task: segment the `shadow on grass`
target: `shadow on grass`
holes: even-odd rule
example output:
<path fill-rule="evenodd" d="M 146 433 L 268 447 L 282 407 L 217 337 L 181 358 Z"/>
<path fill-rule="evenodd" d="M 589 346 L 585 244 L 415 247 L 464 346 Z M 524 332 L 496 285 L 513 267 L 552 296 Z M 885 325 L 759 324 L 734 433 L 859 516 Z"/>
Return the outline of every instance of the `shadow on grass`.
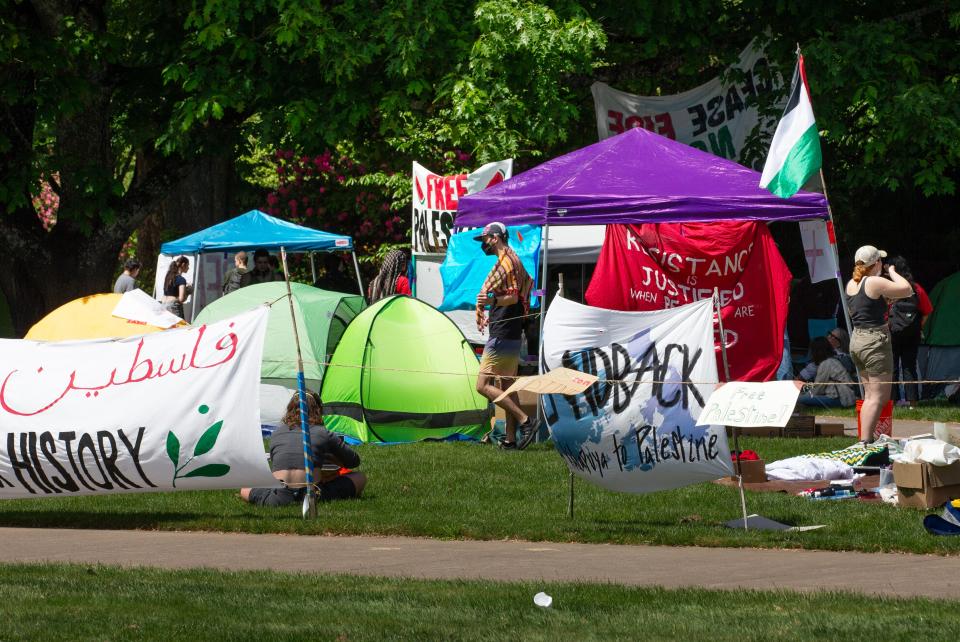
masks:
<path fill-rule="evenodd" d="M 299 515 L 244 513 L 185 512 L 177 511 L 69 511 L 60 510 L 47 512 L 0 511 L 0 527 L 76 529 L 99 529 L 178 530 L 178 526 L 188 526 L 194 529 L 235 530 L 241 520 L 248 528 L 255 529 L 258 523 L 273 525 L 280 521 L 302 521 Z M 223 528 L 228 524 L 234 524 L 233 528 Z"/>

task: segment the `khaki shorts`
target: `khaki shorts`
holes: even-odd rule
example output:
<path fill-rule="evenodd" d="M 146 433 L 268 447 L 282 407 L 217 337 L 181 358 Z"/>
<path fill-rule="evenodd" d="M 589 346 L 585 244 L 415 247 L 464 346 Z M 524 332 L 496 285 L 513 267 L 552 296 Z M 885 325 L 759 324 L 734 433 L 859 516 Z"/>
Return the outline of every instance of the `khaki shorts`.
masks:
<path fill-rule="evenodd" d="M 516 374 L 518 369 L 521 346 L 522 341 L 496 338 L 489 338 L 486 344 L 481 358 L 479 370 L 481 374 L 488 374 L 512 376 Z M 508 385 L 512 384 L 511 380 Z"/>
<path fill-rule="evenodd" d="M 891 337 L 886 326 L 877 328 L 854 328 L 850 343 L 850 355 L 859 373 L 875 376 L 893 374 L 893 359 Z"/>

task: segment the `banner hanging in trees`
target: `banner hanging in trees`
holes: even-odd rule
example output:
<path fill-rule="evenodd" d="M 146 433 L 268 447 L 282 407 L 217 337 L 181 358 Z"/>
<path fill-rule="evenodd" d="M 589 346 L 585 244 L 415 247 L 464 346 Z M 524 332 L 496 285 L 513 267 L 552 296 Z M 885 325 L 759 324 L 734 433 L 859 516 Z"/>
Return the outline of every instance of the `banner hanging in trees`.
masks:
<path fill-rule="evenodd" d="M 666 490 L 733 474 L 725 426 L 696 426 L 704 404 L 715 388 L 717 373 L 714 351 L 712 301 L 707 300 L 674 309 L 642 313 L 604 310 L 581 305 L 557 296 L 548 308 L 544 329 L 544 364 L 547 371 L 561 366 L 600 377 L 582 395 L 543 395 L 544 411 L 556 449 L 574 473 L 602 487 L 618 491 L 641 493 Z"/>
<path fill-rule="evenodd" d="M 782 80 L 777 73 L 770 78 L 768 72 L 769 62 L 764 52 L 751 42 L 744 50 L 724 78 L 718 77 L 700 86 L 683 93 L 663 96 L 639 96 L 620 91 L 600 82 L 594 83 L 591 88 L 594 98 L 599 137 L 603 140 L 634 127 L 641 127 L 721 157 L 737 161 L 758 170 L 763 169 L 764 159 L 762 154 L 749 166 L 743 155 L 744 143 L 759 121 L 757 105 L 748 105 L 748 99 L 780 91 Z M 774 124 L 770 123 L 771 133 Z"/>
<path fill-rule="evenodd" d="M 586 294 L 589 305 L 615 310 L 657 310 L 712 298 L 714 287 L 719 288 L 731 380 L 764 381 L 774 378 L 782 357 L 783 338 L 787 316 L 791 275 L 765 224 L 749 221 L 719 221 L 708 223 L 676 224 L 609 225 L 601 255 Z"/>
<path fill-rule="evenodd" d="M 259 422 L 259 376 L 268 310 L 264 306 L 215 324 L 166 331 L 130 339 L 51 343 L 16 340 L 0 340 L 0 498 L 50 497 L 130 492 L 276 486 L 264 453 Z"/>
<path fill-rule="evenodd" d="M 445 176 L 436 175 L 414 161 L 413 165 L 412 188 L 412 248 L 415 253 L 445 253 L 453 228 L 460 197 L 468 194 L 472 194 L 510 178 L 512 174 L 512 158 L 487 164 L 470 173 Z"/>

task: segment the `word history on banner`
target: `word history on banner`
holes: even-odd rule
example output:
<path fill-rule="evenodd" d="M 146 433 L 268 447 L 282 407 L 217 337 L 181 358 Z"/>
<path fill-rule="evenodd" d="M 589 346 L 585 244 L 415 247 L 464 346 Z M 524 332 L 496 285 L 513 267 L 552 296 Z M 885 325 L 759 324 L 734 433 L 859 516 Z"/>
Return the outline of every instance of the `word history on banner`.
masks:
<path fill-rule="evenodd" d="M 171 330 L 127 339 L 52 343 L 0 339 L 0 498 L 48 497 L 111 493 L 277 486 L 266 461 L 259 422 L 259 379 L 268 308 L 263 306 L 218 323 Z"/>

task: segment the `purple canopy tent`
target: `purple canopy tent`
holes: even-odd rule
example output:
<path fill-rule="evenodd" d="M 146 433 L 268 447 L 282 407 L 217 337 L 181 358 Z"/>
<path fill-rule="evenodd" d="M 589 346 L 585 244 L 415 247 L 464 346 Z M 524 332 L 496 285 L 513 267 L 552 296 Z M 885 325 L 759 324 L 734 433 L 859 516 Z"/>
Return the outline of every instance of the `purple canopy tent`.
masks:
<path fill-rule="evenodd" d="M 634 129 L 553 159 L 475 194 L 461 197 L 455 222 L 456 227 L 481 227 L 492 221 L 500 221 L 507 225 L 531 224 L 545 226 L 541 282 L 547 283 L 549 225 L 588 225 L 695 222 L 726 220 L 797 221 L 811 219 L 829 219 L 828 202 L 823 194 L 802 191 L 785 200 L 759 187 L 760 173 L 738 164 L 640 128 Z M 841 291 L 843 287 L 839 272 L 837 278 Z"/>
<path fill-rule="evenodd" d="M 490 188 L 461 198 L 455 223 L 459 227 L 481 227 L 494 219 L 506 224 L 565 225 L 694 222 L 730 220 L 795 221 L 829 217 L 824 195 L 802 191 L 788 199 L 783 199 L 759 187 L 760 173 L 727 160 L 640 128 L 634 129 L 553 159 Z"/>

